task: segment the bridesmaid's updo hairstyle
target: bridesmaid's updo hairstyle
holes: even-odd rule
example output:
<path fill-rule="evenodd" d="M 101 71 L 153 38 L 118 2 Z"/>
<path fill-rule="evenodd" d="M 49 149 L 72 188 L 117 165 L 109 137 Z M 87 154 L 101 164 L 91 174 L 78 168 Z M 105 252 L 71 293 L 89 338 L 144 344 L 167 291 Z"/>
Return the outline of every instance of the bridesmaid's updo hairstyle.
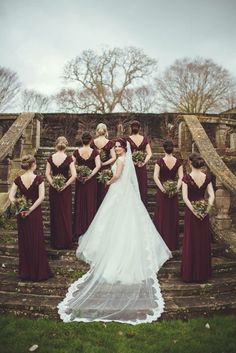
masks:
<path fill-rule="evenodd" d="M 130 128 L 131 126 L 131 133 L 133 134 L 137 134 L 140 130 L 140 126 L 141 128 L 140 122 L 136 120 L 132 121 L 134 122 L 131 122 Z"/>
<path fill-rule="evenodd" d="M 164 151 L 168 154 L 171 154 L 172 153 L 174 148 L 174 144 L 173 144 L 172 140 L 165 140 L 163 144 Z"/>
<path fill-rule="evenodd" d="M 86 145 L 87 145 L 91 142 L 92 138 L 91 134 L 87 131 L 85 131 L 82 135 L 81 139 L 83 144 Z"/>
<path fill-rule="evenodd" d="M 102 123 L 99 123 L 96 128 L 96 136 L 103 136 L 108 137 L 108 132 L 106 124 Z"/>
<path fill-rule="evenodd" d="M 115 140 L 115 144 L 117 142 L 119 142 L 122 148 L 126 151 L 127 151 L 127 144 L 126 140 L 122 138 L 119 138 Z"/>
<path fill-rule="evenodd" d="M 68 141 L 64 136 L 60 136 L 56 139 L 55 146 L 56 150 L 58 151 L 62 151 L 66 149 L 68 145 Z"/>
<path fill-rule="evenodd" d="M 36 161 L 35 157 L 29 154 L 28 155 L 24 155 L 21 160 L 21 167 L 23 170 L 27 170 L 31 169 L 32 165 L 37 162 Z"/>
<path fill-rule="evenodd" d="M 203 158 L 199 155 L 201 154 L 196 153 L 192 153 L 189 157 L 189 161 L 190 160 L 193 167 L 197 169 L 199 169 L 203 167 L 205 163 Z"/>

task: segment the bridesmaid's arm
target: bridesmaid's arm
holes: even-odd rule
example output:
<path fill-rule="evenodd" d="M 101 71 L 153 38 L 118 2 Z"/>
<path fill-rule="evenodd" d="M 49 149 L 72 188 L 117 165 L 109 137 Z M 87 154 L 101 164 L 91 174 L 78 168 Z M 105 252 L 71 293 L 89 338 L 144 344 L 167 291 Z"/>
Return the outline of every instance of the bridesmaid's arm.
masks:
<path fill-rule="evenodd" d="M 114 146 L 110 151 L 110 156 L 111 158 L 107 161 L 103 163 L 102 162 L 102 166 L 104 166 L 109 165 L 114 163 L 116 159 L 116 155 L 115 153 Z"/>
<path fill-rule="evenodd" d="M 113 176 L 106 184 L 106 185 L 110 185 L 117 181 L 120 177 L 122 173 L 124 167 L 124 163 L 118 159 L 117 160 L 117 166 L 115 175 L 113 175 Z"/>
<path fill-rule="evenodd" d="M 98 154 L 95 158 L 95 167 L 92 172 L 86 180 L 88 180 L 92 178 L 99 170 L 101 167 L 101 160 L 99 155 Z"/>
<path fill-rule="evenodd" d="M 159 178 L 160 174 L 160 167 L 156 162 L 155 166 L 153 178 L 158 188 L 164 193 L 166 193 L 166 191 L 163 186 Z"/>
<path fill-rule="evenodd" d="M 74 182 L 77 176 L 76 170 L 74 162 L 75 161 L 71 162 L 69 166 L 70 170 L 71 177 L 70 175 L 70 177 L 65 184 L 59 191 L 61 192 L 62 191 Z"/>
<path fill-rule="evenodd" d="M 51 175 L 51 166 L 49 162 L 47 162 L 46 167 L 45 175 L 50 185 L 53 186 L 52 183 L 53 185 L 53 181 Z"/>
<path fill-rule="evenodd" d="M 207 191 L 209 196 L 208 201 L 208 205 L 206 213 L 207 212 L 208 214 L 214 202 L 215 197 L 214 192 L 213 186 L 211 182 L 210 182 L 207 187 Z"/>
<path fill-rule="evenodd" d="M 142 167 L 147 164 L 150 159 L 152 156 L 152 152 L 150 144 L 148 143 L 146 146 L 145 150 L 146 154 L 146 157 L 143 163 L 140 163 L 140 162 L 136 164 L 138 167 Z"/>
<path fill-rule="evenodd" d="M 39 196 L 38 198 L 34 203 L 29 209 L 29 211 L 25 211 L 24 213 L 26 217 L 27 216 L 41 204 L 45 197 L 45 185 L 43 181 L 39 186 Z"/>
<path fill-rule="evenodd" d="M 146 155 L 147 153 L 144 163 L 144 165 L 147 164 L 147 163 L 150 159 L 152 156 L 152 152 L 150 144 L 148 143 L 146 146 Z"/>
<path fill-rule="evenodd" d="M 12 186 L 9 193 L 9 199 L 11 203 L 14 203 L 15 201 L 15 197 L 17 190 L 17 185 L 13 182 Z"/>
<path fill-rule="evenodd" d="M 184 201 L 186 205 L 190 210 L 197 218 L 201 219 L 201 217 L 195 212 L 191 203 L 188 197 L 188 187 L 186 183 L 184 181 L 182 184 L 182 196 Z"/>
<path fill-rule="evenodd" d="M 183 166 L 180 166 L 178 169 L 178 175 L 177 190 L 179 191 L 182 185 L 183 171 Z"/>

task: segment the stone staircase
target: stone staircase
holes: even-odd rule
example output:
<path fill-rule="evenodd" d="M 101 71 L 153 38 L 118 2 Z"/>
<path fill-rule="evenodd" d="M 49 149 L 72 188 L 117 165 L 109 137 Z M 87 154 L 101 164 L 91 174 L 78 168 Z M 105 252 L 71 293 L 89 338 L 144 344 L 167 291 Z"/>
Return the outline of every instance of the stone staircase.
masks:
<path fill-rule="evenodd" d="M 75 280 L 88 270 L 88 265 L 78 260 L 75 256 L 76 243 L 73 250 L 56 250 L 50 248 L 49 235 L 49 213 L 48 192 L 43 205 L 46 247 L 51 267 L 54 273 L 54 277 L 45 282 L 28 282 L 20 281 L 17 277 L 18 258 L 17 241 L 17 230 L 0 230 L 0 312 L 5 312 L 34 317 L 48 317 L 58 319 L 57 310 L 57 305 L 65 295 L 69 284 Z M 165 301 L 165 311 L 161 319 L 181 318 L 185 319 L 196 316 L 210 315 L 217 312 L 228 313 L 236 312 L 236 260 L 228 257 L 223 246 L 212 242 L 213 277 L 207 284 L 186 284 L 181 281 L 180 276 L 181 249 L 173 252 L 173 258 L 167 262 L 159 272 L 158 276 Z M 158 146 L 153 147 L 154 154 L 148 168 L 149 187 L 148 204 L 148 209 L 151 216 L 153 215 L 155 200 L 155 186 L 152 178 L 154 161 L 162 155 L 162 149 Z M 44 174 L 46 160 L 48 155 L 53 152 L 53 148 L 40 147 L 37 154 L 38 173 Z M 180 241 L 182 244 L 184 204 L 179 194 L 180 208 Z"/>

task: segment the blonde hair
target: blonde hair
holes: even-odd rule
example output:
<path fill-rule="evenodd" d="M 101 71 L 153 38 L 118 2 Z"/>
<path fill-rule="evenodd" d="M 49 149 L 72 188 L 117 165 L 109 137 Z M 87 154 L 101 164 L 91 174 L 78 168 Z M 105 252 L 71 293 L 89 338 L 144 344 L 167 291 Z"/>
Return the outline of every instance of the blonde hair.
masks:
<path fill-rule="evenodd" d="M 22 156 L 21 161 L 21 168 L 24 170 L 29 170 L 36 161 L 35 157 L 32 155 L 29 154 L 27 155 Z"/>
<path fill-rule="evenodd" d="M 55 145 L 56 150 L 65 150 L 67 148 L 68 144 L 68 140 L 63 136 L 59 136 L 56 140 Z"/>
<path fill-rule="evenodd" d="M 104 136 L 105 134 L 105 137 L 108 137 L 108 132 L 106 124 L 102 123 L 99 123 L 96 128 L 96 136 Z"/>

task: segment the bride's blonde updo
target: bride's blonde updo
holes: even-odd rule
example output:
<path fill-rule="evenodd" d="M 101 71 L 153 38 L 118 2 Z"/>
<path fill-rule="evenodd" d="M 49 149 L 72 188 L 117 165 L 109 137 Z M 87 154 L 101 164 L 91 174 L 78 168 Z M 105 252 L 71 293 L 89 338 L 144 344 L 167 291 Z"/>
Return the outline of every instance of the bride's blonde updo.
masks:
<path fill-rule="evenodd" d="M 108 132 L 106 124 L 103 123 L 99 123 L 96 128 L 96 136 L 105 136 L 107 138 L 108 136 Z"/>
<path fill-rule="evenodd" d="M 62 151 L 66 149 L 68 145 L 68 141 L 64 136 L 60 136 L 56 139 L 55 146 L 56 150 L 58 151 Z"/>
<path fill-rule="evenodd" d="M 28 155 L 24 155 L 21 160 L 21 167 L 23 170 L 27 170 L 31 169 L 32 165 L 37 162 L 36 161 L 35 157 L 29 154 Z"/>

